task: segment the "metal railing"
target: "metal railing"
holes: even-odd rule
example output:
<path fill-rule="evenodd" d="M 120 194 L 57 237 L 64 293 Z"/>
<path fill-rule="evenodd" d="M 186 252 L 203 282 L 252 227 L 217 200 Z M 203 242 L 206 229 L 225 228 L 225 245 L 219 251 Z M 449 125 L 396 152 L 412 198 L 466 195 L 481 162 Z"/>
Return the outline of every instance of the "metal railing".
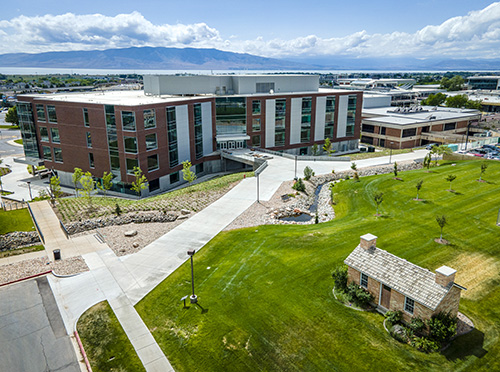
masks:
<path fill-rule="evenodd" d="M 103 234 L 100 232 L 98 228 L 96 229 L 96 233 L 95 235 L 97 240 L 102 244 L 106 243 L 105 242 L 105 239 Z"/>
<path fill-rule="evenodd" d="M 69 234 L 65 226 L 61 220 L 59 220 L 60 226 L 65 235 L 68 240 L 69 238 Z"/>
<path fill-rule="evenodd" d="M 267 153 L 278 156 L 294 160 L 296 159 L 300 161 L 332 161 L 347 162 L 351 162 L 350 157 L 330 156 L 322 156 L 296 155 L 265 149 L 259 148 L 255 148 L 255 150 L 260 152 Z"/>
<path fill-rule="evenodd" d="M 45 242 L 43 234 L 39 227 L 39 226 L 33 213 L 30 205 L 29 202 L 26 202 L 30 215 L 35 225 L 35 227 L 37 231 L 42 242 L 45 244 Z"/>

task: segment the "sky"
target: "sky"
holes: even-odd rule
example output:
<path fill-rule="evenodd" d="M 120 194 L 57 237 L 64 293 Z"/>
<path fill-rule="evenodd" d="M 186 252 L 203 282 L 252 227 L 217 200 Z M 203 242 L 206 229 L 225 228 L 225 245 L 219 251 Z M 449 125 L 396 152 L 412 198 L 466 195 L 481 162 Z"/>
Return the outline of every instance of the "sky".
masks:
<path fill-rule="evenodd" d="M 403 1 L 385 0 L 339 1 L 255 0 L 251 2 L 216 0 L 159 1 L 99 0 L 76 1 L 72 0 L 25 0 L 4 2 L 0 11 L 0 54 L 19 52 L 34 53 L 52 51 L 83 50 L 98 50 L 136 46 L 149 46 L 211 48 L 277 58 L 340 56 L 356 58 L 370 57 L 457 58 L 500 58 L 500 2 L 476 0 L 425 0 Z"/>

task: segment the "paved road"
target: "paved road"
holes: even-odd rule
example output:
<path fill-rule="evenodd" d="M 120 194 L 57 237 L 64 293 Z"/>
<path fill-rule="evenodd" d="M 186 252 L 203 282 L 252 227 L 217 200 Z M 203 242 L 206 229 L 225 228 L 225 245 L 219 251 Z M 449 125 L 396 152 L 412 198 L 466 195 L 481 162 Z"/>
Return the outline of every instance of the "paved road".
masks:
<path fill-rule="evenodd" d="M 8 372 L 44 372 L 49 371 L 76 372 L 80 370 L 76 356 L 69 337 L 66 332 L 63 322 L 46 277 L 41 277 L 34 280 L 19 283 L 0 288 L 0 370 Z"/>

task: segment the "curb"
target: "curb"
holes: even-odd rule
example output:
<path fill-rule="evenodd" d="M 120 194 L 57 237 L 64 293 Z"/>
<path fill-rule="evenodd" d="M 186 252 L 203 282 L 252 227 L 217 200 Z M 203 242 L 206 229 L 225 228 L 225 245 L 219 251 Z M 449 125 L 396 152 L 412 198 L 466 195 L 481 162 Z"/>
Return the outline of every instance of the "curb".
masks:
<path fill-rule="evenodd" d="M 16 280 L 1 284 L 0 283 L 0 287 L 6 286 L 12 284 L 26 280 L 45 275 L 52 273 L 52 270 L 51 270 L 49 271 L 48 271 L 32 275 L 24 278 L 16 279 Z"/>
<path fill-rule="evenodd" d="M 82 355 L 84 359 L 85 364 L 88 372 L 92 372 L 92 369 L 89 362 L 85 351 L 83 345 L 79 336 L 78 331 L 75 330 L 74 333 L 76 339 Z"/>

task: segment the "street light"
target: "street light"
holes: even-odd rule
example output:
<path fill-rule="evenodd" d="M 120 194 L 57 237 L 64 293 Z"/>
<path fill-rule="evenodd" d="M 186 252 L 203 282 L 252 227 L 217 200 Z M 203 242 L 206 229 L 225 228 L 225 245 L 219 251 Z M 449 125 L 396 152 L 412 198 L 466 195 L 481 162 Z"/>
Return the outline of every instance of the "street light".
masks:
<path fill-rule="evenodd" d="M 194 276 L 193 261 L 193 257 L 196 251 L 193 249 L 187 251 L 188 256 L 190 256 L 191 263 L 191 267 L 192 285 L 192 294 L 190 297 L 190 302 L 193 304 L 197 303 L 197 296 L 195 295 L 194 288 Z"/>
<path fill-rule="evenodd" d="M 30 200 L 31 202 L 33 198 L 32 197 L 31 189 L 30 184 L 32 182 L 28 181 L 27 182 L 29 190 Z"/>
<path fill-rule="evenodd" d="M 295 155 L 295 173 L 294 180 L 297 180 L 297 155 Z"/>
<path fill-rule="evenodd" d="M 390 150 L 390 158 L 389 162 L 391 165 L 392 155 L 392 148 L 393 142 L 390 142 L 390 147 L 391 145 Z"/>

